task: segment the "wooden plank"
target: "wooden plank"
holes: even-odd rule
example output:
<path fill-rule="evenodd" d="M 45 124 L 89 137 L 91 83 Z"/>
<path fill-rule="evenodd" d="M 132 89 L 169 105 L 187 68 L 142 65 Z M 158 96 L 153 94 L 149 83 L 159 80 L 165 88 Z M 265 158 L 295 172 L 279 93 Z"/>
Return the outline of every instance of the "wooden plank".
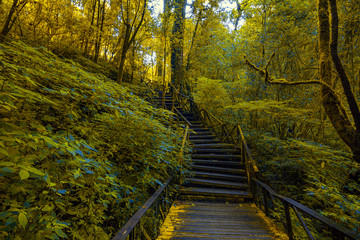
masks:
<path fill-rule="evenodd" d="M 157 240 L 184 239 L 213 239 L 280 239 L 287 239 L 283 233 L 279 234 L 274 229 L 272 225 L 270 226 L 261 213 L 253 204 L 237 204 L 215 203 L 204 202 L 184 201 L 176 201 L 170 209 L 170 211 L 160 231 L 160 235 Z"/>
<path fill-rule="evenodd" d="M 192 154 L 192 158 L 197 159 L 201 158 L 212 159 L 241 159 L 241 155 L 235 155 L 219 154 L 214 154 L 208 153 L 206 154 Z"/>
<path fill-rule="evenodd" d="M 232 190 L 222 189 L 201 188 L 200 188 L 184 188 L 186 189 L 182 189 L 182 193 L 187 194 L 197 194 L 214 196 L 231 197 L 248 198 L 252 198 L 252 195 L 245 191 Z"/>
<path fill-rule="evenodd" d="M 214 167 L 202 165 L 193 165 L 192 168 L 195 169 L 210 171 L 216 172 L 219 173 L 226 173 L 241 174 L 245 174 L 245 170 L 240 169 L 226 168 L 218 167 Z"/>
<path fill-rule="evenodd" d="M 224 174 L 216 173 L 198 172 L 196 171 L 192 173 L 196 174 L 195 175 L 195 176 L 202 177 L 212 178 L 219 179 L 229 180 L 242 181 L 246 181 L 246 177 L 237 175 Z"/>
<path fill-rule="evenodd" d="M 198 184 L 214 186 L 222 187 L 237 188 L 242 189 L 247 188 L 250 186 L 247 184 L 234 182 L 215 180 L 206 179 L 190 178 L 186 178 L 186 181 L 189 181 L 190 183 L 194 183 Z"/>

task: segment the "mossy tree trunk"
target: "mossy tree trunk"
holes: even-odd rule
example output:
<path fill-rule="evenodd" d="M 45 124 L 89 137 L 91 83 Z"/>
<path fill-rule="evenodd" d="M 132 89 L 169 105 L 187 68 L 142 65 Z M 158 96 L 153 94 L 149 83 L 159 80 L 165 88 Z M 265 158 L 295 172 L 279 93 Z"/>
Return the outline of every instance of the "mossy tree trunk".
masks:
<path fill-rule="evenodd" d="M 341 62 L 337 55 L 337 25 L 336 0 L 330 0 L 332 7 L 332 38 L 330 35 L 330 11 L 329 0 L 319 0 L 318 6 L 319 28 L 320 33 L 319 38 L 320 76 L 320 80 L 330 86 L 331 86 L 332 73 L 332 59 L 334 63 L 339 74 L 339 76 L 343 84 L 344 90 L 346 96 L 356 125 L 354 126 L 341 103 L 339 98 L 333 90 L 322 84 L 321 90 L 323 105 L 326 112 L 335 129 L 341 138 L 351 149 L 354 155 L 355 160 L 360 163 L 360 116 L 358 107 L 350 87 L 348 86 L 348 82 L 345 78 L 346 74 L 341 65 Z M 330 39 L 332 40 L 331 47 L 330 46 Z"/>
<path fill-rule="evenodd" d="M 185 14 L 186 0 L 175 0 L 174 7 L 175 19 L 172 31 L 171 44 L 171 79 L 172 85 L 179 89 L 181 91 L 184 84 L 184 75 L 185 71 L 184 70 L 183 57 L 184 35 L 184 28 Z"/>

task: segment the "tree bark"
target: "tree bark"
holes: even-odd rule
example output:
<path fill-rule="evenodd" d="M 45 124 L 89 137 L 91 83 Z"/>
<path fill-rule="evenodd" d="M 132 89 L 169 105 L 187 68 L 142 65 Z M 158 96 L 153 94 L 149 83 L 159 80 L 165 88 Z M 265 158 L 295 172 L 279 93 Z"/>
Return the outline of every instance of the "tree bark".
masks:
<path fill-rule="evenodd" d="M 322 86 L 321 90 L 323 105 L 326 112 L 335 129 L 343 141 L 350 147 L 353 152 L 354 149 L 355 129 L 346 113 L 346 111 L 342 105 L 338 97 L 328 87 Z M 332 68 L 331 64 L 330 43 L 330 20 L 329 5 L 328 0 L 319 0 L 318 8 L 319 26 L 320 34 L 319 39 L 320 73 L 320 80 L 329 85 L 331 85 L 331 76 Z"/>
<path fill-rule="evenodd" d="M 338 43 L 338 22 L 337 5 L 336 0 L 330 0 L 331 18 L 331 42 L 330 46 L 333 62 L 340 78 L 349 107 L 355 123 L 355 129 L 353 129 L 353 142 L 351 148 L 355 159 L 360 163 L 360 112 L 354 95 L 351 88 L 350 82 L 345 71 L 339 56 L 338 55 L 338 51 L 337 47 Z"/>
<path fill-rule="evenodd" d="M 98 60 L 100 51 L 102 36 L 104 23 L 105 17 L 105 5 L 106 1 L 104 0 L 103 1 L 103 2 L 101 10 L 98 12 L 101 13 L 101 17 L 100 28 L 98 31 L 97 38 L 95 46 L 94 62 L 96 62 L 97 64 Z M 99 4 L 100 6 L 100 1 Z"/>
<path fill-rule="evenodd" d="M 86 56 L 90 55 L 88 53 L 89 38 L 91 37 L 93 25 L 94 25 L 95 14 L 97 2 L 97 0 L 94 0 L 94 2 L 92 10 L 92 15 L 90 24 L 88 32 L 88 35 L 84 37 L 86 37 L 86 39 L 84 53 L 85 57 Z"/>
<path fill-rule="evenodd" d="M 175 20 L 172 31 L 171 44 L 171 79 L 172 85 L 179 89 L 181 93 L 183 91 L 184 77 L 183 55 L 184 35 L 184 26 L 185 12 L 186 0 L 175 0 L 174 12 L 175 14 Z"/>
<path fill-rule="evenodd" d="M 10 9 L 9 13 L 7 17 L 4 25 L 0 33 L 0 42 L 4 42 L 5 40 L 5 38 L 10 31 L 13 24 L 10 22 L 14 22 L 16 20 L 16 16 L 12 21 L 12 18 L 17 8 L 18 0 L 13 0 L 13 3 Z"/>

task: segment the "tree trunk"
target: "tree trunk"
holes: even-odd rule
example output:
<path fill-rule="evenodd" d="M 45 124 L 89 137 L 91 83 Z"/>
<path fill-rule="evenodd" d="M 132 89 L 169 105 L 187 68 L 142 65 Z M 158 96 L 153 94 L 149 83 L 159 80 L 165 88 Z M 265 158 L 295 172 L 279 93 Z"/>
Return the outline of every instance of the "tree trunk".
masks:
<path fill-rule="evenodd" d="M 106 2 L 107 1 L 103 0 L 102 9 L 100 11 L 101 15 L 102 14 L 101 18 L 100 29 L 99 29 L 97 38 L 95 48 L 94 62 L 98 63 L 98 59 L 100 51 L 101 42 L 103 30 L 103 28 L 105 17 L 105 4 Z M 100 6 L 100 3 L 99 4 Z"/>
<path fill-rule="evenodd" d="M 185 12 L 186 0 L 175 0 L 174 12 L 175 14 L 175 20 L 172 31 L 171 44 L 171 79 L 172 85 L 179 89 L 182 92 L 184 81 L 184 75 L 183 56 L 184 34 L 184 26 Z"/>
<path fill-rule="evenodd" d="M 144 0 L 142 13 L 141 18 L 137 26 L 134 28 L 135 23 L 137 14 L 136 12 L 135 16 L 133 20 L 131 25 L 130 23 L 130 19 L 124 19 L 124 24 L 126 27 L 126 31 L 122 49 L 120 62 L 118 71 L 117 80 L 118 83 L 121 83 L 123 79 L 124 68 L 126 56 L 126 54 L 131 45 L 134 41 L 137 34 L 139 30 L 142 25 L 144 18 L 147 6 L 147 0 Z M 131 35 L 132 29 L 135 29 L 132 36 Z"/>
<path fill-rule="evenodd" d="M 331 18 L 331 32 L 332 34 L 331 39 L 331 43 L 330 45 L 332 58 L 342 84 L 346 98 L 350 108 L 351 113 L 353 117 L 355 124 L 354 134 L 353 132 L 354 137 L 352 145 L 350 146 L 354 155 L 354 158 L 360 163 L 360 112 L 354 95 L 351 88 L 350 82 L 348 78 L 339 56 L 338 55 L 337 45 L 338 37 L 338 22 L 337 5 L 336 0 L 330 0 Z"/>
<path fill-rule="evenodd" d="M 190 62 L 191 53 L 193 48 L 197 32 L 199 23 L 201 21 L 202 15 L 202 10 L 199 11 L 198 19 L 197 19 L 193 35 L 192 37 L 191 44 L 188 56 L 186 62 L 186 66 L 185 68 L 187 72 L 190 68 L 191 63 Z"/>
<path fill-rule="evenodd" d="M 342 105 L 339 98 L 333 90 L 326 86 L 322 85 L 321 90 L 323 105 L 326 112 L 335 129 L 343 141 L 350 147 L 353 152 L 355 156 L 356 161 L 360 162 L 358 158 L 356 150 L 360 146 L 354 147 L 357 141 L 356 130 L 352 124 L 348 116 L 347 116 L 345 108 Z M 328 0 L 319 0 L 318 8 L 319 26 L 320 34 L 319 39 L 320 73 L 320 80 L 325 83 L 331 86 L 331 76 L 332 68 L 331 64 L 330 43 L 330 20 L 329 4 Z"/>
<path fill-rule="evenodd" d="M 120 62 L 118 72 L 117 79 L 118 83 L 121 83 L 123 79 L 124 66 L 125 64 L 126 54 L 129 48 L 129 42 L 131 30 L 130 28 L 132 27 L 128 23 L 124 25 L 126 25 L 125 36 L 123 44 L 120 58 Z"/>
<path fill-rule="evenodd" d="M 13 3 L 8 15 L 6 19 L 6 21 L 3 27 L 1 32 L 0 33 L 0 43 L 4 42 L 5 40 L 5 38 L 10 31 L 12 26 L 11 21 L 12 17 L 16 10 L 17 6 L 18 0 L 13 0 Z M 12 20 L 15 21 L 15 20 L 16 19 Z"/>
<path fill-rule="evenodd" d="M 88 52 L 89 38 L 91 37 L 93 25 L 94 24 L 95 14 L 97 2 L 97 0 L 95 0 L 94 3 L 92 10 L 92 14 L 91 21 L 87 36 L 85 36 L 86 38 L 84 53 L 85 56 L 88 56 Z"/>

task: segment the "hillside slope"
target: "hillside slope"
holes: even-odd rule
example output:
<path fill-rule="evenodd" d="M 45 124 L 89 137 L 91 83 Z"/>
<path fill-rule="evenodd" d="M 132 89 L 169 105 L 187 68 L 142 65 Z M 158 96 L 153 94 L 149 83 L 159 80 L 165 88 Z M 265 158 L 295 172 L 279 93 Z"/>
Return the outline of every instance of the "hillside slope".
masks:
<path fill-rule="evenodd" d="M 155 108 L 134 94 L 131 89 L 121 86 L 99 73 L 92 73 L 90 70 L 106 73 L 107 69 L 93 65 L 93 68 L 85 67 L 72 60 L 60 58 L 43 48 L 33 48 L 21 42 L 13 41 L 6 45 L 0 45 L 0 185 L 1 193 L 0 238 L 17 239 L 57 239 L 61 238 L 88 239 L 108 239 L 141 204 L 149 195 L 167 176 L 184 171 L 184 167 L 178 165 L 178 155 L 182 132 L 171 124 L 171 114 L 167 111 Z"/>

